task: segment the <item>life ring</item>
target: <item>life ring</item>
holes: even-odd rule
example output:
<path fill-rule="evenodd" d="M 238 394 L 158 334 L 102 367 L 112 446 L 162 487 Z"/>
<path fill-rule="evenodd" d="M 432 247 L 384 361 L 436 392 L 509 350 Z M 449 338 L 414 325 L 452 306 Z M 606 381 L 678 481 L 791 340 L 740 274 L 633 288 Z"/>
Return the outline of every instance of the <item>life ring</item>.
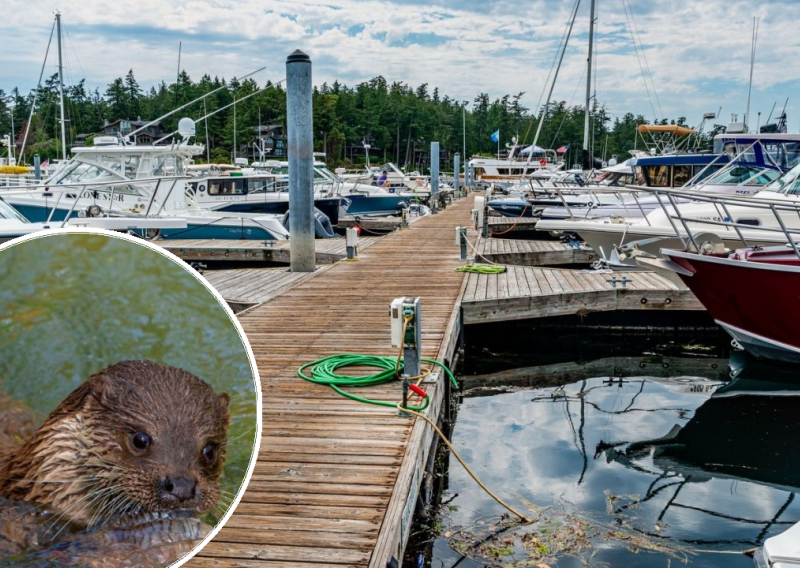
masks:
<path fill-rule="evenodd" d="M 541 158 L 539 161 L 540 166 L 546 166 L 547 164 L 547 160 L 545 158 Z"/>

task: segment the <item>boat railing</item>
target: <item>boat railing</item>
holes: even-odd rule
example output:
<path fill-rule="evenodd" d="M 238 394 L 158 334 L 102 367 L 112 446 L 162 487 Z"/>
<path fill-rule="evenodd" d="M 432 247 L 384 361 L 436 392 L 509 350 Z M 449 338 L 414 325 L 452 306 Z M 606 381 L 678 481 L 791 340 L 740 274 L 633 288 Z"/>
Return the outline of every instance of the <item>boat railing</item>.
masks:
<path fill-rule="evenodd" d="M 748 196 L 706 192 L 695 192 L 679 188 L 629 187 L 628 191 L 653 194 L 670 224 L 674 234 L 687 250 L 690 244 L 695 250 L 700 251 L 700 235 L 709 232 L 709 227 L 719 227 L 725 233 L 735 232 L 738 239 L 746 247 L 752 246 L 749 241 L 757 241 L 757 235 L 771 235 L 782 234 L 788 245 L 800 259 L 800 252 L 798 238 L 800 234 L 800 199 L 796 200 L 765 197 L 763 193 L 758 196 Z M 698 215 L 686 211 L 685 206 L 705 203 L 712 206 L 717 215 Z M 789 225 L 786 221 L 797 216 L 796 226 Z M 751 217 L 759 224 L 754 224 L 740 221 Z M 745 212 L 733 210 L 734 207 L 745 208 Z"/>
<path fill-rule="evenodd" d="M 48 205 L 49 212 L 46 223 L 52 223 L 54 214 L 65 195 L 74 194 L 71 205 L 61 225 L 62 228 L 76 212 L 81 196 L 88 192 L 104 191 L 109 194 L 108 200 L 103 200 L 103 204 L 108 206 L 92 212 L 93 216 L 107 216 L 144 217 L 159 216 L 163 211 L 178 183 L 192 178 L 188 176 L 142 178 L 134 180 L 111 180 L 96 182 L 74 182 L 52 185 L 46 185 L 42 184 L 2 190 L 0 196 L 25 196 L 40 195 L 44 197 L 56 196 L 56 200 L 52 205 Z M 135 185 L 140 189 L 145 190 L 148 201 L 141 212 L 136 212 L 129 209 L 122 209 L 122 202 L 117 202 L 114 198 L 120 188 Z M 165 195 L 159 200 L 159 194 L 162 187 L 168 187 Z M 116 202 L 120 206 L 116 211 L 114 207 Z M 152 189 L 147 188 L 151 185 Z"/>

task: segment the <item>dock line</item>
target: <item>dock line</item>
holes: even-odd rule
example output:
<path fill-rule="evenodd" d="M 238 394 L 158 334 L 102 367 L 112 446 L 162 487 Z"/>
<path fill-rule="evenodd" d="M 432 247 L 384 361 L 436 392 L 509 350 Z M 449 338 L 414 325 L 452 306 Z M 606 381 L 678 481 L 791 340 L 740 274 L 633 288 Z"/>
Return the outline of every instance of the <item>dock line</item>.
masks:
<path fill-rule="evenodd" d="M 395 380 L 402 377 L 402 346 L 398 357 L 356 354 L 348 353 L 336 354 L 304 364 L 298 370 L 298 376 L 305 380 L 319 384 L 328 384 L 339 394 L 358 402 L 395 408 L 401 413 L 406 413 L 426 421 L 434 430 L 469 474 L 482 489 L 500 505 L 519 518 L 525 524 L 530 524 L 530 519 L 507 504 L 487 487 L 481 481 L 461 457 L 448 439 L 433 421 L 421 412 L 428 407 L 429 397 L 419 386 L 432 371 L 427 371 L 416 377 L 410 377 L 417 382 L 410 385 L 410 390 L 424 400 L 421 406 L 412 406 L 407 404 L 369 399 L 348 392 L 339 387 L 346 386 L 358 387 L 373 386 Z M 348 366 L 373 367 L 383 370 L 373 374 L 361 376 L 339 375 L 336 370 Z M 442 362 L 425 358 L 419 360 L 442 368 L 456 389 L 458 385 L 452 372 Z M 404 318 L 403 336 L 407 325 L 412 318 Z M 311 375 L 306 375 L 303 371 L 311 366 Z"/>
<path fill-rule="evenodd" d="M 523 217 L 529 205 L 525 205 L 522 210 L 520 214 L 515 221 L 509 228 L 504 231 L 500 232 L 492 232 L 492 236 L 497 236 L 506 234 L 510 232 L 518 225 L 520 221 Z"/>

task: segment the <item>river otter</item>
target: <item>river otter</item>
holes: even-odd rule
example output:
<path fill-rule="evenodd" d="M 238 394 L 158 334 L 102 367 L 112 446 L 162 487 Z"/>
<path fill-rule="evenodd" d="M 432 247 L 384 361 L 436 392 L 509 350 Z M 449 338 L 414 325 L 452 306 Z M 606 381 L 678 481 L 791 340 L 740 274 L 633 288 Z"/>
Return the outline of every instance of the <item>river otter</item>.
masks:
<path fill-rule="evenodd" d="M 124 361 L 111 366 L 92 376 L 69 395 L 52 413 L 30 439 L 0 462 L 0 497 L 34 503 L 53 509 L 70 522 L 90 527 L 112 517 L 135 516 L 150 512 L 180 510 L 202 513 L 215 509 L 220 497 L 218 479 L 225 459 L 227 431 L 230 421 L 227 393 L 216 394 L 208 384 L 186 371 L 149 361 Z"/>

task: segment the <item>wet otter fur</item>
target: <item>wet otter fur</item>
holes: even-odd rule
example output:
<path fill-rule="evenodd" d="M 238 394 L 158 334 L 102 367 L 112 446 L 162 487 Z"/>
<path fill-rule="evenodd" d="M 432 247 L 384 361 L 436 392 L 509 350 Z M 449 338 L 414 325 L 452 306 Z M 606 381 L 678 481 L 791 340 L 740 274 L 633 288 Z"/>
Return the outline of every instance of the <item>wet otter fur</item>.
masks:
<path fill-rule="evenodd" d="M 115 516 L 181 509 L 202 513 L 215 509 L 220 497 L 218 479 L 223 468 L 230 417 L 228 411 L 229 396 L 224 393 L 216 394 L 208 384 L 184 370 L 148 361 L 124 361 L 111 366 L 92 376 L 69 395 L 51 414 L 30 439 L 0 462 L 0 497 L 34 503 L 54 510 L 71 522 L 90 527 Z"/>

